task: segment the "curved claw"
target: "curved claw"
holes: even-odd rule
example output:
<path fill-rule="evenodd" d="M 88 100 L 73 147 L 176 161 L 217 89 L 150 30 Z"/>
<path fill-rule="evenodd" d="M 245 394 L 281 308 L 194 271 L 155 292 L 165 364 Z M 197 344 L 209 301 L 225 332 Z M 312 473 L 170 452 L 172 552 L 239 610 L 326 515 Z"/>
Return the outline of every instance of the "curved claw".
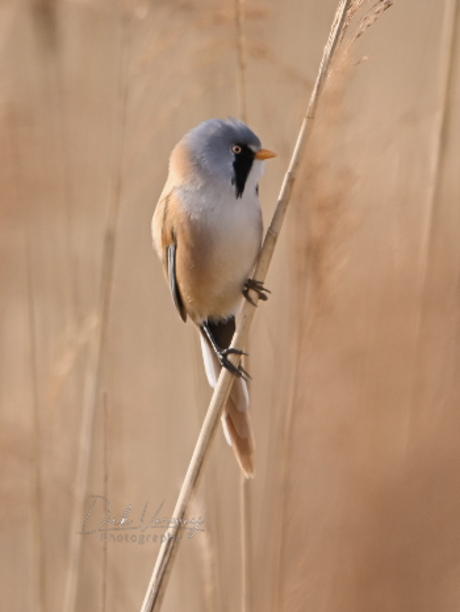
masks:
<path fill-rule="evenodd" d="M 251 290 L 255 291 L 258 295 L 260 300 L 267 301 L 268 297 L 267 293 L 271 293 L 271 291 L 265 288 L 262 282 L 255 279 L 247 279 L 247 280 L 244 286 L 243 294 L 247 301 L 248 301 L 253 305 L 257 307 L 257 305 L 251 297 L 250 298 L 249 291 Z"/>
<path fill-rule="evenodd" d="M 226 356 L 230 354 L 235 354 L 240 355 L 249 356 L 249 354 L 241 350 L 232 348 L 228 348 L 221 351 L 222 356 L 223 355 Z"/>
<path fill-rule="evenodd" d="M 244 352 L 237 349 L 228 348 L 221 351 L 219 357 L 221 365 L 231 372 L 234 375 L 239 378 L 251 379 L 251 377 L 241 364 L 237 366 L 232 363 L 226 356 L 230 354 L 244 355 L 248 356 L 248 354 Z"/>

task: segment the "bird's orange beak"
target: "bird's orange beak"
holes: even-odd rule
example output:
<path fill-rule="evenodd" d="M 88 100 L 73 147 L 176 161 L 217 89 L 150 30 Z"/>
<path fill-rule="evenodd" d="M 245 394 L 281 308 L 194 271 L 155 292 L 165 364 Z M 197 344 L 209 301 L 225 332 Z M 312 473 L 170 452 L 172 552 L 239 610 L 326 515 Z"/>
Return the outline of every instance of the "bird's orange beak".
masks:
<path fill-rule="evenodd" d="M 260 160 L 264 160 L 276 157 L 276 153 L 273 152 L 267 149 L 261 149 L 255 154 L 255 158 Z"/>

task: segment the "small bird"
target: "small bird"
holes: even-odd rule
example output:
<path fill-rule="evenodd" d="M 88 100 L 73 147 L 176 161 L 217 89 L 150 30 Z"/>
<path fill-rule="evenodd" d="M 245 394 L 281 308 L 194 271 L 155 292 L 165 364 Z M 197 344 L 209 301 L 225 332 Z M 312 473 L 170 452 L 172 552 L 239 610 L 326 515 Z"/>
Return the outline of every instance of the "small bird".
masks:
<path fill-rule="evenodd" d="M 259 281 L 250 278 L 261 248 L 263 229 L 262 213 L 259 198 L 259 182 L 263 173 L 264 160 L 275 157 L 273 152 L 262 148 L 260 140 L 246 124 L 236 119 L 224 120 L 212 119 L 202 123 L 187 133 L 172 151 L 169 162 L 169 175 L 153 215 L 152 230 L 154 248 L 162 262 L 174 304 L 184 322 L 189 318 L 199 327 L 205 369 L 210 386 L 215 387 L 221 367 L 229 369 L 236 377 L 222 417 L 225 438 L 232 446 L 241 468 L 247 479 L 254 476 L 254 444 L 249 413 L 249 397 L 246 379 L 247 374 L 241 364 L 234 366 L 228 358 L 229 353 L 244 354 L 229 348 L 235 331 L 235 318 L 242 304 L 242 294 L 254 304 L 249 294 L 251 288 L 265 301 L 267 291 Z"/>

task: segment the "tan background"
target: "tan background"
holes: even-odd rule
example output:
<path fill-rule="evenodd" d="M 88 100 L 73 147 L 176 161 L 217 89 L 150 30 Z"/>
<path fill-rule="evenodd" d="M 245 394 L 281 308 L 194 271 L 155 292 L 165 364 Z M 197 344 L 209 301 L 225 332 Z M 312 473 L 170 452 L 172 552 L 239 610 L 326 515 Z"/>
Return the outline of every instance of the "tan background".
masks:
<path fill-rule="evenodd" d="M 151 517 L 164 499 L 161 515 L 170 516 L 210 395 L 201 366 L 197 333 L 178 318 L 151 247 L 149 221 L 166 175 L 168 153 L 184 132 L 206 118 L 238 114 L 235 2 L 203 0 L 165 2 L 89 0 L 3 1 L 0 10 L 0 164 L 1 298 L 0 386 L 2 607 L 9 610 L 60 611 L 138 610 L 160 545 L 101 541 L 98 534 L 71 537 L 73 514 L 81 525 L 91 499 L 80 510 L 74 496 L 81 449 L 82 414 L 94 404 L 94 426 L 91 434 L 87 494 L 106 495 L 118 520 L 129 503 L 137 521 L 147 500 Z M 457 611 L 460 594 L 460 397 L 460 178 L 460 17 L 457 1 L 400 0 L 354 45 L 348 65 L 338 69 L 331 82 L 267 283 L 274 294 L 258 311 L 251 338 L 253 416 L 257 445 L 257 477 L 253 484 L 253 610 L 339 612 Z M 267 167 L 261 193 L 268 221 L 311 88 L 336 4 L 333 0 L 266 2 L 247 0 L 244 26 L 248 59 L 248 121 L 266 145 L 280 153 Z M 240 610 L 241 580 L 239 472 L 219 431 L 191 516 L 203 516 L 205 531 L 182 544 L 164 604 L 164 611 Z M 76 580 L 76 608 L 64 603 L 69 574 Z M 81 559 L 72 570 L 70 544 L 80 539 Z"/>

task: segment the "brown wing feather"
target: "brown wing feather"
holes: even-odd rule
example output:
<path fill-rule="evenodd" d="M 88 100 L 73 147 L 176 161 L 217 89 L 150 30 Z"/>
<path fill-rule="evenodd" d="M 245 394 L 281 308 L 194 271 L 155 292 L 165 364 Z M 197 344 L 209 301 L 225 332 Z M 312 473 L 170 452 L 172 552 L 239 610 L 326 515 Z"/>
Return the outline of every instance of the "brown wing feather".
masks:
<path fill-rule="evenodd" d="M 170 204 L 174 197 L 174 192 L 172 189 L 167 195 L 161 198 L 155 211 L 153 222 L 153 237 L 155 246 L 161 257 L 163 264 L 165 275 L 169 284 L 173 301 L 183 321 L 187 321 L 187 314 L 177 279 L 176 268 L 176 261 L 178 245 L 173 220 L 174 216 L 171 212 L 171 208 Z"/>

